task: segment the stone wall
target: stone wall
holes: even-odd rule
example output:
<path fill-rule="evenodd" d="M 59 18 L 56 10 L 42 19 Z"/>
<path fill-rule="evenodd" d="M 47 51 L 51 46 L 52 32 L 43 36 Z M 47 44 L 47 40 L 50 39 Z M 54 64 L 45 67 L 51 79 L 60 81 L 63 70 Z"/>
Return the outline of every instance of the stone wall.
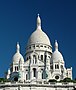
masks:
<path fill-rule="evenodd" d="M 76 90 L 75 87 L 76 87 L 76 83 L 53 83 L 49 84 L 51 83 L 47 84 L 37 84 L 23 83 L 12 83 L 8 82 L 10 83 L 0 84 L 0 90 Z"/>

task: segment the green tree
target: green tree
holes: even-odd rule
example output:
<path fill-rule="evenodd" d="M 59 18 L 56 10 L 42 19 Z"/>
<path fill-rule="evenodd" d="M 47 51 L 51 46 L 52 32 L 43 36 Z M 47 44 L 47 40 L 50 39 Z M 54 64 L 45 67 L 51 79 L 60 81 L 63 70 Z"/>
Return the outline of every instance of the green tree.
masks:
<path fill-rule="evenodd" d="M 11 81 L 5 78 L 0 78 L 0 82 L 8 82 Z"/>

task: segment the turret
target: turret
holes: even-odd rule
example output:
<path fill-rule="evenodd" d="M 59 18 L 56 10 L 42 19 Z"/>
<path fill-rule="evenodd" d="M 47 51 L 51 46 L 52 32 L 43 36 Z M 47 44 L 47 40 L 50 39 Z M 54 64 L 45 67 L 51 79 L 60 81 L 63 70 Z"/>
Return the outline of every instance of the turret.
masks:
<path fill-rule="evenodd" d="M 52 54 L 52 60 L 53 60 L 53 72 L 56 72 L 57 74 L 59 74 L 59 75 L 54 75 L 54 77 L 56 80 L 59 80 L 64 78 L 64 68 L 65 68 L 64 61 L 63 57 L 60 51 L 58 50 L 58 43 L 57 40 L 55 41 L 55 51 L 53 52 L 53 54 Z M 59 76 L 60 75 L 60 76 Z"/>

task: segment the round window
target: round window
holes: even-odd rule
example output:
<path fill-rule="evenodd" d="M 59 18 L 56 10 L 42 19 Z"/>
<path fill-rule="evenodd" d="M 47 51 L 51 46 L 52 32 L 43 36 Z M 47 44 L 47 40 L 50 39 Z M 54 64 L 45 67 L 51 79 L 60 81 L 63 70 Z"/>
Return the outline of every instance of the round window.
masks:
<path fill-rule="evenodd" d="M 55 76 L 55 79 L 59 79 L 59 76 Z"/>

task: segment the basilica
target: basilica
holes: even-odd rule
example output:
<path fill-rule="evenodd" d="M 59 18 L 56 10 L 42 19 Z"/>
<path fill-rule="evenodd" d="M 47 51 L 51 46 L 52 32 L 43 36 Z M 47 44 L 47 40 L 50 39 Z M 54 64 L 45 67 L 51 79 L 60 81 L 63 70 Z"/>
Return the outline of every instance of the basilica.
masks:
<path fill-rule="evenodd" d="M 55 40 L 55 44 L 54 46 L 55 50 L 53 51 L 52 52 L 52 47 L 53 47 L 48 36 L 46 34 L 42 29 L 41 26 L 41 20 L 39 15 L 38 14 L 37 21 L 37 26 L 36 30 L 32 33 L 28 40 L 26 47 L 26 52 L 23 57 L 20 52 L 20 47 L 19 43 L 17 43 L 16 48 L 16 52 L 13 56 L 11 61 L 11 65 L 10 65 L 8 70 L 7 73 L 6 78 L 12 81 L 21 82 L 33 84 L 31 83 L 36 83 L 40 82 L 38 83 L 48 82 L 50 80 L 55 79 L 57 81 L 63 80 L 64 78 L 68 78 L 67 77 L 72 79 L 72 67 L 68 68 L 65 67 L 65 63 L 63 55 L 61 53 L 58 48 L 59 46 L 57 40 Z"/>

